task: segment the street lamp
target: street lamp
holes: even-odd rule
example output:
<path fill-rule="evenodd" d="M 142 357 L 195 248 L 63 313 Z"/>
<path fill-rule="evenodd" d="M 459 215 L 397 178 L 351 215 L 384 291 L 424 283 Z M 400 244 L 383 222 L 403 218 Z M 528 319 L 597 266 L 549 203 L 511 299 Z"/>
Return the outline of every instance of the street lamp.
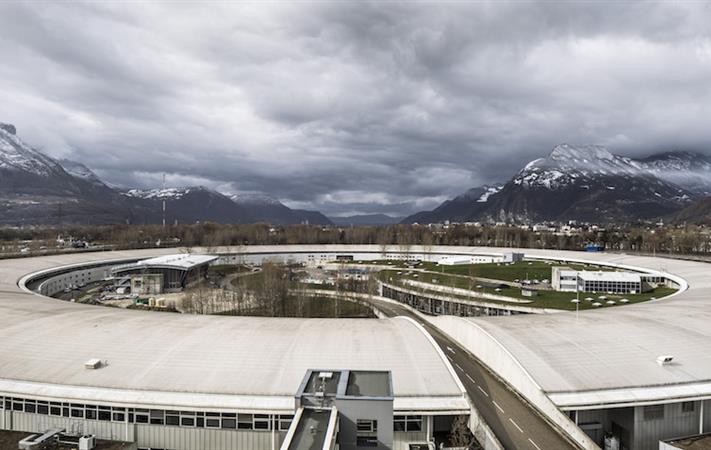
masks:
<path fill-rule="evenodd" d="M 571 303 L 575 303 L 576 307 L 576 324 L 577 324 L 579 316 L 580 293 L 579 282 L 579 274 L 576 273 L 576 298 L 572 300 L 571 299 Z"/>

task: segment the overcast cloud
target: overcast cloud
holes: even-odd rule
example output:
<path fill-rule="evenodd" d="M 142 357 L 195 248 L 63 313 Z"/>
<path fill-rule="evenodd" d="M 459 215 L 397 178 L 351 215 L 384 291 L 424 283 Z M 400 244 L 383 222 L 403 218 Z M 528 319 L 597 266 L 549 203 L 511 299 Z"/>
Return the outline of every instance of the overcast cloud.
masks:
<path fill-rule="evenodd" d="M 406 214 L 433 206 L 473 186 L 508 179 L 527 161 L 544 155 L 559 142 L 605 144 L 615 153 L 637 155 L 676 149 L 710 152 L 711 146 L 711 2 L 486 3 L 284 2 L 253 4 L 206 3 L 4 2 L 0 6 L 0 121 L 14 123 L 23 139 L 51 155 L 82 161 L 110 184 L 135 187 L 158 187 L 164 171 L 172 185 L 206 185 L 225 192 L 266 191 L 292 206 L 319 209 L 329 214 L 368 212 Z"/>

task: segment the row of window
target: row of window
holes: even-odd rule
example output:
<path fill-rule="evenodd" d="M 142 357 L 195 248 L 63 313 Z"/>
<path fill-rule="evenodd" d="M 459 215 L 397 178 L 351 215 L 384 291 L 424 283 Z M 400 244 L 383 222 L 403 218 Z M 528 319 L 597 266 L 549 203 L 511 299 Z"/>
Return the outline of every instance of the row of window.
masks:
<path fill-rule="evenodd" d="M 114 407 L 101 405 L 91 405 L 57 402 L 53 402 L 16 398 L 5 398 L 0 404 L 0 409 L 44 415 L 92 420 L 158 425 L 165 425 L 187 427 L 250 430 L 263 430 L 267 431 L 272 429 L 272 422 L 269 414 L 255 414 L 203 412 Z M 273 415 L 273 425 L 275 430 L 286 431 L 290 427 L 293 415 Z"/>
<path fill-rule="evenodd" d="M 665 409 L 665 405 L 651 405 L 643 407 L 643 417 L 645 421 L 651 420 L 655 420 L 664 419 Z M 693 413 L 695 410 L 695 402 L 691 401 L 681 402 L 681 409 L 682 413 Z"/>
<path fill-rule="evenodd" d="M 273 415 L 271 420 L 269 414 L 257 414 L 202 412 L 115 407 L 102 405 L 79 404 L 6 397 L 0 397 L 0 409 L 44 415 L 70 418 L 113 422 L 176 426 L 194 428 L 235 429 L 240 430 L 272 430 L 272 423 L 275 430 L 287 431 L 293 419 L 293 415 Z M 410 432 L 423 431 L 423 416 L 407 416 L 394 416 L 394 431 Z M 358 426 L 360 432 L 377 432 L 377 421 L 359 421 Z"/>
<path fill-rule="evenodd" d="M 607 291 L 619 292 L 621 291 L 626 292 L 634 290 L 638 292 L 641 288 L 641 284 L 633 282 L 607 282 L 591 281 L 593 282 L 585 281 L 583 287 L 583 291 L 609 292 Z"/>

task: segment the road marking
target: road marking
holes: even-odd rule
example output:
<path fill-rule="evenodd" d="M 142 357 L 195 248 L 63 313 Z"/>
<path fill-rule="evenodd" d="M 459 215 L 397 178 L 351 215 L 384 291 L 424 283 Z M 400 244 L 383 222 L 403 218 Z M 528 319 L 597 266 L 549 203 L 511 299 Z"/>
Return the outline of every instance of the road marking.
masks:
<path fill-rule="evenodd" d="M 446 355 L 447 357 L 450 361 L 451 362 L 453 362 L 453 359 L 448 355 Z"/>
<path fill-rule="evenodd" d="M 447 351 L 453 354 L 455 354 L 455 352 L 451 347 L 447 346 L 446 349 L 447 347 Z"/>
<path fill-rule="evenodd" d="M 505 412 L 493 399 L 492 402 L 497 409 L 502 413 L 506 413 Z"/>
<path fill-rule="evenodd" d="M 484 390 L 482 387 L 477 385 L 477 388 L 487 397 L 489 397 L 489 394 L 485 391 Z"/>
<path fill-rule="evenodd" d="M 460 371 L 464 372 L 464 371 L 461 366 L 457 363 L 455 363 L 455 365 Z"/>
<path fill-rule="evenodd" d="M 472 383 L 476 385 L 476 383 L 474 379 L 468 374 L 465 373 L 465 375 Z"/>
<path fill-rule="evenodd" d="M 537 450 L 541 450 L 541 449 L 533 440 L 529 438 L 528 440 Z"/>
<path fill-rule="evenodd" d="M 509 418 L 509 420 L 519 431 L 519 432 L 523 433 L 523 431 L 516 423 L 512 418 Z"/>

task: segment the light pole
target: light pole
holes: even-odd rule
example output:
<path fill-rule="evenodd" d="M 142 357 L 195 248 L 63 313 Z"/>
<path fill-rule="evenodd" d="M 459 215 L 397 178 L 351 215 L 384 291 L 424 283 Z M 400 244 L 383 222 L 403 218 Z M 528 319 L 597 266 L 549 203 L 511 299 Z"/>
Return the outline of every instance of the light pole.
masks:
<path fill-rule="evenodd" d="M 579 281 L 579 276 L 576 272 L 576 299 L 570 301 L 576 304 L 576 324 L 578 323 L 579 313 L 580 296 Z"/>

